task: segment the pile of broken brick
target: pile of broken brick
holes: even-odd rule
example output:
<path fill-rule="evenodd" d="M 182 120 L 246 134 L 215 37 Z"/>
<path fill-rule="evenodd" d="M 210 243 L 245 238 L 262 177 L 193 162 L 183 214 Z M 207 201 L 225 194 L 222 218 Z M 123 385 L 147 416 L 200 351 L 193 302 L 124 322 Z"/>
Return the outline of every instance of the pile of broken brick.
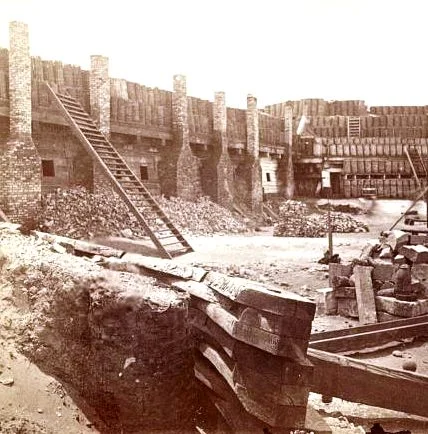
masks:
<path fill-rule="evenodd" d="M 279 206 L 279 221 L 274 228 L 274 236 L 297 237 L 324 237 L 328 231 L 328 220 L 330 217 L 330 223 L 332 232 L 340 233 L 363 232 L 368 232 L 368 226 L 350 215 L 340 212 L 331 212 L 329 217 L 327 213 L 314 213 L 310 214 L 308 207 L 305 203 L 291 200 L 287 200 Z"/>
<path fill-rule="evenodd" d="M 365 324 L 404 318 L 414 317 L 428 313 L 428 235 L 412 235 L 400 230 L 382 232 L 378 240 L 374 240 L 368 243 L 361 253 L 360 257 L 346 264 L 329 264 L 330 287 L 320 291 L 323 297 L 323 305 L 327 314 L 337 314 L 349 317 L 359 318 L 360 323 Z"/>
<path fill-rule="evenodd" d="M 42 212 L 35 228 L 58 235 L 81 239 L 90 239 L 101 236 L 116 236 L 134 239 L 142 238 L 146 235 L 142 227 L 117 195 L 104 193 L 94 194 L 82 187 L 75 187 L 67 189 L 58 189 L 54 192 L 44 195 L 42 203 Z M 244 219 L 204 197 L 191 202 L 176 198 L 157 197 L 158 202 L 165 213 L 182 233 L 201 235 L 247 232 L 248 227 Z"/>

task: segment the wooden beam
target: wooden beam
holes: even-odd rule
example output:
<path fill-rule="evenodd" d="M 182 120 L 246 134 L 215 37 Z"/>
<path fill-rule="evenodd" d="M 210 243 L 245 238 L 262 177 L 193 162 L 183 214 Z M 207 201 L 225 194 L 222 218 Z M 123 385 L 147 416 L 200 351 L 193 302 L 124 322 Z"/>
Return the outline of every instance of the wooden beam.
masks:
<path fill-rule="evenodd" d="M 10 222 L 10 221 L 4 212 L 0 209 L 0 219 L 4 221 L 5 222 Z"/>
<path fill-rule="evenodd" d="M 312 391 L 321 394 L 340 398 L 350 401 L 400 411 L 421 416 L 428 417 L 428 377 L 424 375 L 391 369 L 367 363 L 363 361 L 310 348 L 307 355 L 315 367 Z"/>
<path fill-rule="evenodd" d="M 422 323 L 405 325 L 398 327 L 390 328 L 383 330 L 373 330 L 346 336 L 342 336 L 332 337 L 315 341 L 310 343 L 310 348 L 336 353 L 339 352 L 357 351 L 363 349 L 380 346 L 390 342 L 418 336 L 428 336 L 428 321 Z"/>
<path fill-rule="evenodd" d="M 372 331 L 381 331 L 393 328 L 405 326 L 415 324 L 419 324 L 423 323 L 428 322 L 428 315 L 423 315 L 418 317 L 401 319 L 376 324 L 360 326 L 349 328 L 337 330 L 323 332 L 311 334 L 310 341 L 310 345 L 315 342 L 338 337 L 349 336 Z"/>

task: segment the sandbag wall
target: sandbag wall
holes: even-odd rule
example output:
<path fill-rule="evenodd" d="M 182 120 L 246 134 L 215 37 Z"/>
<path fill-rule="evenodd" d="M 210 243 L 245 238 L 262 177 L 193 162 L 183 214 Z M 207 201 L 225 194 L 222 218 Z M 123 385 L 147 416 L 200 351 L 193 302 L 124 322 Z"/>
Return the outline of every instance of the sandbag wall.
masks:
<path fill-rule="evenodd" d="M 279 430 L 304 427 L 307 402 L 312 376 L 312 365 L 305 358 L 316 304 L 294 294 L 267 288 L 254 282 L 239 278 L 232 278 L 223 274 L 178 264 L 172 261 L 125 254 L 121 260 L 114 258 L 109 261 L 114 266 L 123 263 L 154 273 L 157 278 L 169 283 L 173 288 L 190 294 L 189 319 L 195 333 L 195 376 L 233 432 L 248 432 L 256 430 Z"/>
<path fill-rule="evenodd" d="M 379 197 L 409 198 L 419 187 L 404 151 L 406 147 L 411 150 L 417 150 L 424 160 L 428 155 L 428 139 L 423 138 L 408 140 L 390 137 L 386 138 L 378 137 L 370 138 L 322 138 L 323 155 L 331 157 L 343 157 L 343 167 L 340 179 L 341 187 L 345 197 L 361 197 L 362 189 L 368 187 L 375 187 Z M 418 159 L 414 158 L 414 166 L 422 185 L 426 185 L 426 174 Z"/>

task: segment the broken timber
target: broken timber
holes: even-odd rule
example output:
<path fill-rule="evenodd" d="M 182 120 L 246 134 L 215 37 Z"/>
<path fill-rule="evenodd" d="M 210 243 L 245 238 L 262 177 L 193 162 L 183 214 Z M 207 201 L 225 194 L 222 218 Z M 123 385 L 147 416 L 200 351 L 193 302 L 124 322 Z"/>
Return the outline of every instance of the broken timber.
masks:
<path fill-rule="evenodd" d="M 390 342 L 413 337 L 428 337 L 428 314 L 420 317 L 358 327 L 350 329 L 321 333 L 312 336 L 307 354 L 309 359 L 314 366 L 314 373 L 311 391 L 369 405 L 407 412 L 413 414 L 428 417 L 428 376 L 384 367 L 334 353 L 332 352 L 347 352 L 379 346 Z"/>

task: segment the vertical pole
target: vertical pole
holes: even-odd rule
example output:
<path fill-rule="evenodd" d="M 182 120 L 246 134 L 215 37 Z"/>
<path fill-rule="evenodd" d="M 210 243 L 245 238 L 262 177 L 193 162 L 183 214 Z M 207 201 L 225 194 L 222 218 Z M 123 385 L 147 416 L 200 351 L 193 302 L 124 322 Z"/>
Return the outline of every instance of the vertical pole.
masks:
<path fill-rule="evenodd" d="M 426 209 L 426 213 L 427 225 L 427 229 L 428 227 L 428 189 L 425 190 L 425 195 Z"/>
<path fill-rule="evenodd" d="M 330 186 L 327 193 L 328 197 L 328 215 L 327 219 L 328 233 L 328 246 L 330 257 L 330 259 L 333 255 L 333 240 L 332 233 L 331 216 L 330 201 L 332 192 L 332 188 Z"/>

